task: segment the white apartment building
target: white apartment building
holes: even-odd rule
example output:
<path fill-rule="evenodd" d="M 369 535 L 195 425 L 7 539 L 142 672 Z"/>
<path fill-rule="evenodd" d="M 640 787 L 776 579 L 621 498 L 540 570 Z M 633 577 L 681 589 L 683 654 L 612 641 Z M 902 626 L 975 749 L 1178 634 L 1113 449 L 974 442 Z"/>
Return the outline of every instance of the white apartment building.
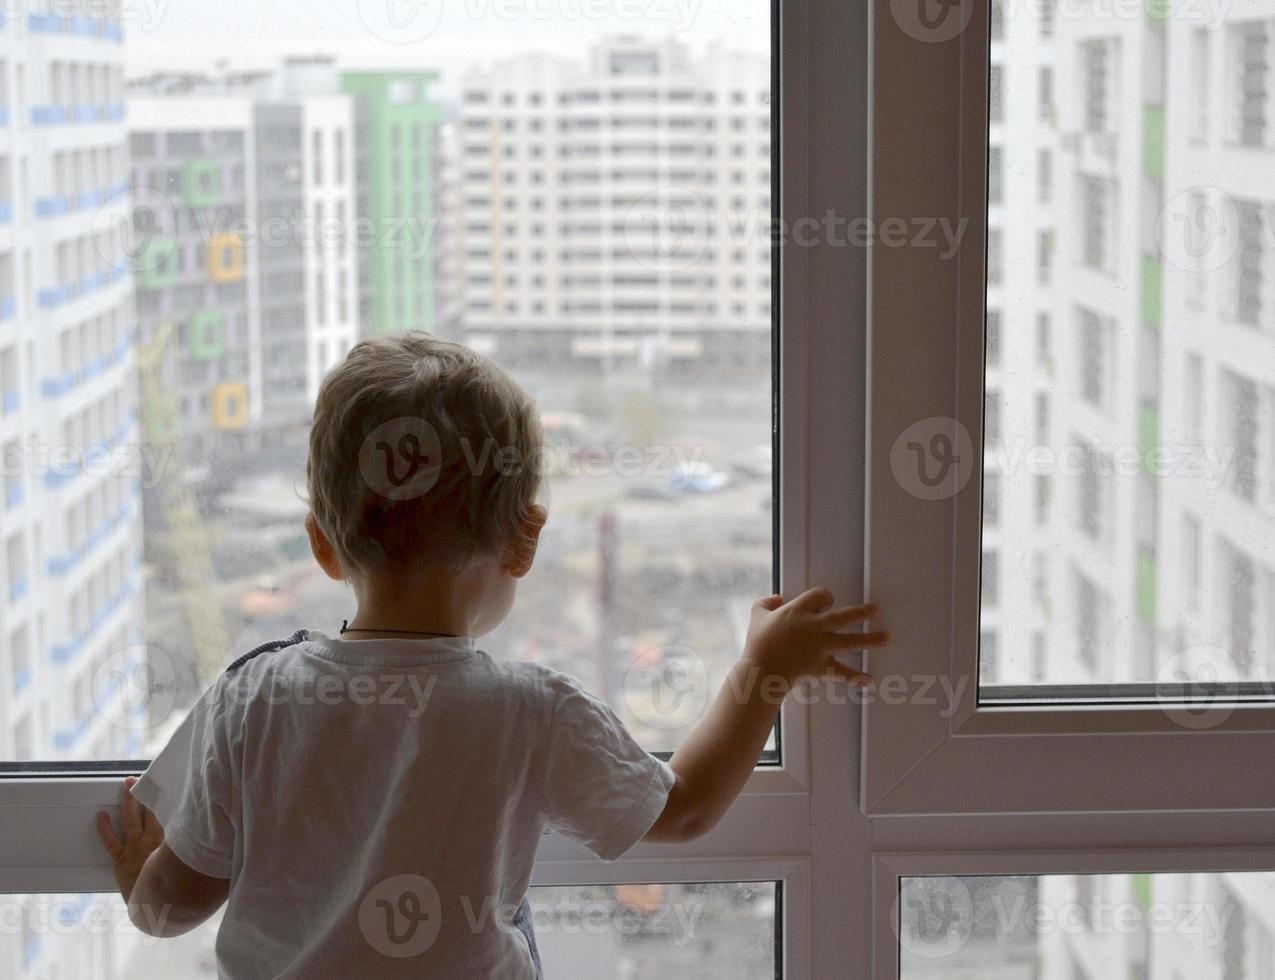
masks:
<path fill-rule="evenodd" d="M 1068 672 L 1060 681 L 1106 684 L 1152 681 L 1173 644 L 1157 590 L 1162 562 L 1159 527 L 1163 490 L 1181 477 L 1156 465 L 1153 455 L 1161 440 L 1162 401 L 1177 401 L 1177 392 L 1165 385 L 1162 345 L 1170 330 L 1164 318 L 1163 284 L 1166 278 L 1156 232 L 1164 200 L 1164 165 L 1177 149 L 1164 147 L 1165 30 L 1160 20 L 1147 16 L 1081 17 L 1071 13 L 1058 19 L 1055 36 L 1059 145 L 1057 180 L 1057 239 L 1053 313 L 1058 371 L 1054 384 L 1057 445 L 1079 463 L 1079 472 L 1064 474 L 1053 524 L 1060 668 Z"/>
<path fill-rule="evenodd" d="M 1032 43 L 1034 5 L 1016 5 L 1001 53 L 1010 92 L 1037 71 L 1036 99 L 1057 105 L 1057 144 L 1039 148 L 1033 128 L 1017 123 L 991 129 L 994 167 L 998 132 L 1005 141 L 1004 205 L 999 217 L 1007 264 L 1041 223 L 1054 226 L 1049 295 L 1049 431 L 1036 440 L 1056 448 L 1083 447 L 1094 466 L 1055 479 L 1055 505 L 1043 537 L 1052 625 L 1045 669 L 1023 669 L 1006 657 L 1005 684 L 1271 680 L 1275 659 L 1275 338 L 1272 164 L 1275 160 L 1268 78 L 1275 10 L 1264 4 L 1212 13 L 1186 10 L 1165 18 L 1154 6 L 1136 16 L 1078 12 L 1053 20 L 1052 39 Z M 1041 899 L 1052 912 L 1082 908 L 1082 931 L 1052 928 L 1039 938 L 1045 980 L 1094 980 L 1135 975 L 1160 980 L 1264 980 L 1275 975 L 1275 874 L 1060 876 L 1041 879 Z M 1017 341 L 1002 330 L 1000 387 L 1019 407 L 1002 404 L 1002 425 L 1022 428 L 1039 393 L 1023 376 L 1033 338 L 1020 321 Z M 1176 928 L 1122 932 L 1100 916 L 1121 905 L 1180 917 Z M 1012 564 L 1022 518 L 1002 526 L 1014 533 L 988 543 Z M 1221 929 L 1205 935 L 1183 915 L 1222 916 Z M 1052 212 L 1032 207 L 1031 173 L 1052 199 Z M 1019 630 L 990 613 L 984 629 Z M 1133 473 L 1110 457 L 1133 450 Z M 1007 113 L 1016 98 L 1030 102 L 1030 91 L 1005 95 Z M 989 316 L 996 302 L 1012 303 L 989 286 Z M 1042 152 L 1040 170 L 1029 168 L 1031 152 Z M 1030 281 L 1021 273 L 1004 278 L 1021 286 Z M 993 194 L 993 239 L 999 215 Z M 1015 599 L 1014 618 L 1028 608 Z"/>
<path fill-rule="evenodd" d="M 441 123 L 435 128 L 434 179 L 433 189 L 435 228 L 432 238 L 435 299 L 435 314 L 431 332 L 449 339 L 463 340 L 464 278 L 464 252 L 459 243 L 460 225 L 463 219 L 462 197 L 464 192 L 460 143 L 460 130 L 454 119 Z"/>
<path fill-rule="evenodd" d="M 1152 900 L 1168 907 L 1202 908 L 1210 911 L 1209 920 L 1225 921 L 1224 928 L 1210 932 L 1210 942 L 1193 941 L 1186 929 L 1153 938 L 1151 945 L 1152 955 L 1148 980 L 1176 980 L 1183 977 L 1201 980 L 1255 980 L 1275 976 L 1275 874 L 1230 873 L 1210 876 L 1166 875 L 1153 877 Z"/>
<path fill-rule="evenodd" d="M 1043 980 L 1105 980 L 1117 977 L 1138 977 L 1157 980 L 1263 980 L 1275 975 L 1275 874 L 1250 873 L 1065 876 L 1042 879 L 1040 898 L 1045 909 L 1039 941 Z"/>
<path fill-rule="evenodd" d="M 340 93 L 328 61 L 287 61 L 279 72 L 227 74 L 220 77 L 159 75 L 130 84 L 129 119 L 135 185 L 154 203 L 160 226 L 147 245 L 158 254 L 139 268 L 138 299 L 145 341 L 172 327 L 167 370 L 180 407 L 183 445 L 194 459 L 220 438 L 251 447 L 275 429 L 300 426 L 307 420 L 321 377 L 354 343 L 358 333 L 357 212 L 353 99 Z"/>
<path fill-rule="evenodd" d="M 125 229 L 97 220 L 102 202 L 129 193 L 119 22 L 88 15 L 80 17 L 33 14 L 7 21 L 0 36 L 0 308 L 0 438 L 5 460 L 2 516 L 4 612 L 1 638 L 9 683 L 0 692 L 0 749 L 4 760 L 130 757 L 141 746 L 101 711 L 93 677 L 113 656 L 141 642 L 139 436 L 134 348 L 136 326 Z"/>
<path fill-rule="evenodd" d="M 129 174 L 124 110 L 122 30 L 118 11 L 99 4 L 62 3 L 53 11 L 12 7 L 0 28 L 0 441 L 4 462 L 0 517 L 0 586 L 5 597 L 0 623 L 4 684 L 0 688 L 0 761 L 13 762 L 137 758 L 143 751 L 141 734 L 120 723 L 120 691 L 110 680 L 143 662 L 139 429 L 135 350 L 136 328 L 127 228 L 100 218 L 128 200 Z M 65 941 L 30 925 L 18 932 L 10 925 L 0 937 L 0 974 L 36 978 L 99 977 L 121 947 L 110 937 L 82 932 Z M 84 902 L 65 907 L 72 918 Z"/>
<path fill-rule="evenodd" d="M 596 45 L 586 65 L 535 53 L 511 58 L 466 74 L 460 118 L 461 217 L 456 238 L 463 257 L 463 316 L 467 342 L 505 360 L 558 363 L 575 358 L 600 363 L 759 369 L 769 362 L 771 317 L 771 124 L 769 65 L 764 57 L 715 51 L 699 56 L 677 41 L 648 41 L 623 36 Z"/>
<path fill-rule="evenodd" d="M 1165 170 L 1167 218 L 1191 222 L 1196 248 L 1184 253 L 1172 227 L 1164 232 L 1177 266 L 1165 266 L 1163 381 L 1173 407 L 1162 415 L 1163 440 L 1170 446 L 1214 445 L 1229 457 L 1221 481 L 1176 480 L 1169 486 L 1159 528 L 1167 573 L 1161 580 L 1164 607 L 1182 611 L 1177 627 L 1186 643 L 1218 647 L 1225 651 L 1236 679 L 1271 682 L 1275 664 L 1275 297 L 1275 222 L 1275 150 L 1269 74 L 1275 7 L 1265 3 L 1229 7 L 1220 21 L 1171 22 L 1167 31 L 1169 60 L 1178 69 L 1168 74 Z"/>
<path fill-rule="evenodd" d="M 1055 27 L 1047 6 L 1015 5 L 1012 16 L 1002 17 L 997 6 L 990 27 L 988 206 L 984 514 L 981 647 L 983 684 L 1020 685 L 1059 679 L 1056 675 L 1059 643 L 1050 630 L 1057 617 L 1051 576 L 1053 562 L 1049 531 L 1056 509 L 1058 476 L 1025 464 L 1028 447 L 1053 444 L 1056 431 L 1054 407 L 1057 374 L 1053 268 L 1057 198 L 1058 132 L 1053 88 Z"/>
<path fill-rule="evenodd" d="M 1122 16 L 1017 4 L 992 41 L 988 330 L 988 463 L 984 638 L 988 676 L 996 683 L 1115 684 L 1175 679 L 1186 660 L 1208 662 L 1219 680 L 1270 680 L 1275 655 L 1275 450 L 1270 431 L 1275 412 L 1275 313 L 1271 304 L 1272 237 L 1267 75 L 1271 22 L 1233 9 L 1217 22 L 1199 16 Z M 1035 472 L 1021 463 L 1021 448 L 1042 445 L 1053 449 L 1054 471 Z"/>
<path fill-rule="evenodd" d="M 1219 23 L 1188 17 L 1053 14 L 1048 6 L 1016 5 L 1010 18 L 994 18 L 990 96 L 987 467 L 984 590 L 985 680 L 1007 685 L 1146 683 L 1176 671 L 1185 651 L 1216 650 L 1221 679 L 1270 680 L 1275 636 L 1275 455 L 1269 429 L 1275 413 L 1275 354 L 1270 286 L 1273 259 L 1266 70 L 1271 24 L 1235 10 Z M 1049 446 L 1054 467 L 1043 472 L 1023 463 L 1022 449 Z"/>

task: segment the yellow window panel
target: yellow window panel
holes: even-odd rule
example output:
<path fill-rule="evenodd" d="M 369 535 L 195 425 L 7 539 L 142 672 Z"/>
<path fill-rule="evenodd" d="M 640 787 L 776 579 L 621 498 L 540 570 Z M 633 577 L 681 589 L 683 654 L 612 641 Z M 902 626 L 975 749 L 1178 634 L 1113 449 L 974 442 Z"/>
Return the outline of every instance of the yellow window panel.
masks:
<path fill-rule="evenodd" d="M 237 233 L 225 233 L 211 236 L 207 245 L 207 264 L 208 278 L 215 283 L 228 283 L 240 281 L 244 276 L 244 251 L 242 239 Z"/>
<path fill-rule="evenodd" d="M 248 407 L 246 382 L 229 382 L 217 385 L 212 389 L 211 398 L 213 425 L 218 430 L 231 430 L 244 428 L 247 421 Z"/>

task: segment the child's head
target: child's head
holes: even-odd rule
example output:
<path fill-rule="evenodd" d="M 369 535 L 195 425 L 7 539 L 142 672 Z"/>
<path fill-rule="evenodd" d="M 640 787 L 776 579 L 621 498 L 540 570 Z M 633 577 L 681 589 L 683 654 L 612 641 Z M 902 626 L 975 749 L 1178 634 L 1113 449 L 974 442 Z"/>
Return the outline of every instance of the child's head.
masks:
<path fill-rule="evenodd" d="M 318 394 L 311 433 L 308 473 L 312 539 L 325 570 L 355 582 L 372 577 L 393 577 L 423 563 L 459 571 L 483 562 L 517 579 L 530 568 L 545 511 L 536 504 L 543 433 L 533 403 L 527 393 L 489 359 L 459 345 L 419 332 L 362 341 L 325 379 Z M 320 552 L 325 547 L 340 566 L 334 569 Z"/>

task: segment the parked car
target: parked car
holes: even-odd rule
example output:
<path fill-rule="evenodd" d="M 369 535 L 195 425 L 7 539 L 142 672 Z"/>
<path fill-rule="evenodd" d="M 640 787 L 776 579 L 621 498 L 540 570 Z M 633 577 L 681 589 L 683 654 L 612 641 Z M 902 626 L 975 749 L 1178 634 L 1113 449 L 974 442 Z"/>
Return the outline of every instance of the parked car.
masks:
<path fill-rule="evenodd" d="M 627 498 L 638 500 L 660 501 L 664 502 L 678 499 L 680 495 L 678 490 L 668 485 L 658 482 L 633 482 L 625 486 L 624 494 Z"/>
<path fill-rule="evenodd" d="M 679 464 L 669 473 L 669 486 L 677 490 L 698 493 L 711 493 L 721 490 L 729 484 L 730 480 L 728 475 L 703 462 Z"/>

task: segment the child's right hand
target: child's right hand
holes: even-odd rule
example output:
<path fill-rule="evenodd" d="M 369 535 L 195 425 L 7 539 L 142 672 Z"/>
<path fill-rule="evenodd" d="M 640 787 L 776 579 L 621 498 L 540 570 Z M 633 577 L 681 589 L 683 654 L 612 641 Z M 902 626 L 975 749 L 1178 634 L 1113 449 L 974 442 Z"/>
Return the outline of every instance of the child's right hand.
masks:
<path fill-rule="evenodd" d="M 743 657 L 761 668 L 763 675 L 782 677 L 789 686 L 809 677 L 835 676 L 864 687 L 872 685 L 872 677 L 838 662 L 835 654 L 883 646 L 890 640 L 887 632 L 841 632 L 874 617 L 878 610 L 874 603 L 834 608 L 832 594 L 825 588 L 813 588 L 786 603 L 779 594 L 760 599 L 753 606 Z"/>

